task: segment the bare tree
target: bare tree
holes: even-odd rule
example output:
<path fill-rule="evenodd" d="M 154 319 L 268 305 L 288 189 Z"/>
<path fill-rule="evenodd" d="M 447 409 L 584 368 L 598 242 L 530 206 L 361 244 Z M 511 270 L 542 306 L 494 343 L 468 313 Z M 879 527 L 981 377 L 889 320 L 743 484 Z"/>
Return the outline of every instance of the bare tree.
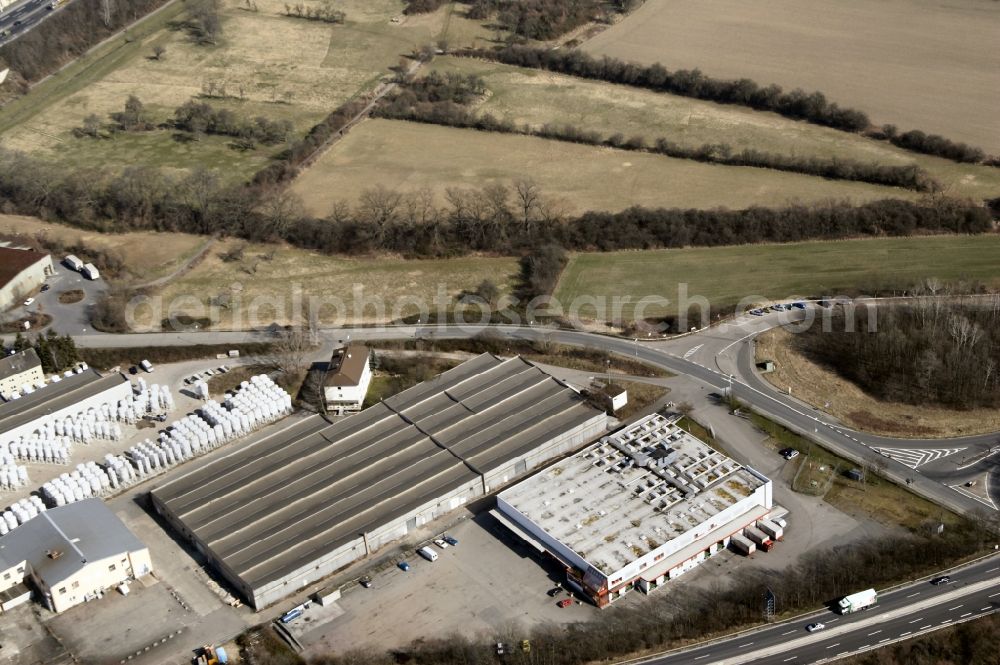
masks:
<path fill-rule="evenodd" d="M 530 236 L 532 232 L 532 228 L 534 224 L 538 219 L 540 202 L 540 190 L 536 183 L 531 179 L 520 179 L 515 182 L 515 194 L 520 214 L 520 218 L 525 236 Z"/>
<path fill-rule="evenodd" d="M 152 50 L 153 58 L 158 61 L 163 59 L 166 52 L 166 48 L 161 45 L 155 45 Z"/>
<path fill-rule="evenodd" d="M 302 328 L 292 328 L 278 333 L 277 340 L 272 344 L 271 351 L 265 358 L 265 363 L 286 376 L 293 376 L 305 370 L 308 365 L 308 357 L 313 348 L 309 330 Z"/>
<path fill-rule="evenodd" d="M 101 17 L 105 27 L 110 28 L 112 27 L 112 23 L 111 16 L 114 9 L 114 0 L 101 0 L 100 5 Z"/>

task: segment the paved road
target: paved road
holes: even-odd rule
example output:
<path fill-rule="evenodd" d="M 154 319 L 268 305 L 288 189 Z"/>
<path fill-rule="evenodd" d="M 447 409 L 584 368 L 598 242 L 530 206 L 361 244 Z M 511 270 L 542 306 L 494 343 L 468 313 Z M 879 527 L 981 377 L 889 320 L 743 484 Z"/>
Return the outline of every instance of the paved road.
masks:
<path fill-rule="evenodd" d="M 0 13 L 0 45 L 14 40 L 34 27 L 57 10 L 50 9 L 50 0 L 23 0 L 23 1 L 11 4 Z"/>
<path fill-rule="evenodd" d="M 785 664 L 802 665 L 834 660 L 852 654 L 882 647 L 890 643 L 919 636 L 937 629 L 990 614 L 1000 609 L 1000 555 L 951 572 L 952 584 L 935 586 L 924 580 L 880 594 L 876 608 L 843 617 L 828 609 L 702 645 L 654 657 L 627 662 L 636 665 L 737 665 L 751 662 L 757 665 Z M 827 628 L 814 633 L 807 633 L 805 626 L 816 622 L 823 623 Z"/>

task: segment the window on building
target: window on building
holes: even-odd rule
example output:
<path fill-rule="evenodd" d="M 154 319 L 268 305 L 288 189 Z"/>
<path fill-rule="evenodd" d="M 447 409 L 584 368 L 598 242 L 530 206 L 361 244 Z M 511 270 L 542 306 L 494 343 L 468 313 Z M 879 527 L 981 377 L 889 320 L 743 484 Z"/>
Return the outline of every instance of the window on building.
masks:
<path fill-rule="evenodd" d="M 5 573 L 4 576 L 4 580 L 8 580 L 11 578 L 11 574 L 9 573 Z"/>
<path fill-rule="evenodd" d="M 17 569 L 17 573 L 22 574 L 24 573 L 24 567 L 20 567 Z"/>
<path fill-rule="evenodd" d="M 116 566 L 115 564 L 111 564 L 108 568 L 109 572 L 114 571 L 116 570 Z"/>
<path fill-rule="evenodd" d="M 61 594 L 65 594 L 67 590 L 65 587 L 61 587 L 63 588 L 59 588 L 58 593 Z"/>
<path fill-rule="evenodd" d="M 71 586 L 72 586 L 73 589 L 79 588 L 79 581 L 74 581 Z"/>

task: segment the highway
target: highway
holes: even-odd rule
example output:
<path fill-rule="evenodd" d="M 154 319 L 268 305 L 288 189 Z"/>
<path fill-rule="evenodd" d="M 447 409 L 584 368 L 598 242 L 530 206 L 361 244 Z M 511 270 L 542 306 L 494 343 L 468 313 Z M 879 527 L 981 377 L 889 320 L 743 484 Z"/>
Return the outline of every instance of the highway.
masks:
<path fill-rule="evenodd" d="M 24 0 L 13 3 L 0 12 L 0 45 L 12 41 L 36 26 L 55 11 L 50 5 L 50 0 Z"/>
<path fill-rule="evenodd" d="M 885 646 L 893 642 L 913 638 L 940 628 L 995 612 L 1000 606 L 1000 556 L 994 556 L 950 573 L 952 584 L 935 586 L 924 580 L 879 594 L 877 605 L 871 609 L 843 616 L 827 609 L 697 646 L 642 659 L 626 661 L 630 665 L 738 665 L 751 662 L 757 665 L 805 665 L 824 662 Z M 817 622 L 824 624 L 825 629 L 812 633 L 806 632 L 806 626 Z"/>

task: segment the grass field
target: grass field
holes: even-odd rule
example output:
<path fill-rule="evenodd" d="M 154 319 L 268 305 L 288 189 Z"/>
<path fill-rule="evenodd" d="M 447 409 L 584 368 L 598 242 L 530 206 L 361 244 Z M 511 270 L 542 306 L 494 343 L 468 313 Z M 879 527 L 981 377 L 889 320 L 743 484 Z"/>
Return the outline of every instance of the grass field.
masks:
<path fill-rule="evenodd" d="M 35 88 L 30 94 L 0 110 L 0 140 L 5 147 L 51 156 L 68 165 L 148 164 L 178 169 L 204 167 L 222 169 L 227 177 L 243 178 L 253 173 L 285 146 L 258 147 L 255 151 L 238 152 L 228 147 L 231 139 L 215 136 L 192 143 L 178 142 L 169 129 L 107 139 L 73 138 L 72 131 L 91 113 L 107 119 L 109 113 L 121 110 L 128 95 L 135 94 L 145 103 L 154 122 L 169 119 L 177 106 L 200 95 L 206 82 L 225 84 L 227 99 L 210 99 L 212 105 L 229 108 L 241 116 L 291 120 L 300 134 L 346 100 L 375 86 L 404 55 L 442 38 L 457 46 L 474 42 L 484 28 L 453 13 L 451 4 L 431 14 L 391 20 L 402 15 L 403 0 L 338 0 L 336 7 L 346 12 L 347 22 L 340 26 L 282 16 L 285 4 L 280 0 L 257 0 L 258 12 L 247 11 L 242 0 L 222 0 L 223 35 L 217 46 L 197 45 L 177 23 L 184 18 L 185 3 L 176 2 L 130 31 L 128 39 L 116 38 Z M 151 59 L 152 48 L 158 45 L 167 48 L 163 60 Z"/>
<path fill-rule="evenodd" d="M 623 311 L 625 317 L 631 316 L 635 302 L 646 296 L 667 297 L 673 303 L 668 307 L 651 307 L 645 310 L 646 317 L 673 313 L 680 284 L 687 284 L 689 297 L 703 296 L 715 307 L 731 305 L 751 296 L 765 299 L 848 292 L 911 286 L 924 278 L 937 277 L 943 281 L 974 280 L 1000 287 L 1000 271 L 995 260 L 1000 253 L 1000 235 L 871 239 L 748 246 L 579 254 L 572 257 L 557 286 L 556 295 L 565 310 L 575 299 L 588 296 L 610 299 L 615 296 L 627 298 Z M 581 309 L 584 315 L 595 311 L 590 306 Z"/>
<path fill-rule="evenodd" d="M 34 236 L 44 234 L 57 238 L 68 244 L 80 243 L 92 248 L 112 250 L 120 255 L 124 261 L 127 272 L 131 275 L 133 284 L 155 279 L 169 274 L 192 257 L 205 242 L 207 238 L 177 233 L 139 232 L 119 234 L 105 234 L 42 221 L 36 218 L 0 214 L 0 233 Z M 63 257 L 53 257 L 53 261 L 59 261 Z"/>
<path fill-rule="evenodd" d="M 507 184 L 529 175 L 550 199 L 556 199 L 565 211 L 618 210 L 634 205 L 707 208 L 714 207 L 740 208 L 751 205 L 783 205 L 793 201 L 805 203 L 833 199 L 862 201 L 893 196 L 913 198 L 912 192 L 852 182 L 829 181 L 820 178 L 763 169 L 723 166 L 523 136 L 498 134 L 399 121 L 375 119 L 361 123 L 296 180 L 292 189 L 302 197 L 309 212 L 325 216 L 335 201 L 356 202 L 359 192 L 379 184 L 398 191 L 413 191 L 428 188 L 437 194 L 440 203 L 448 187 L 480 187 L 493 182 Z"/>
<path fill-rule="evenodd" d="M 891 165 L 917 164 L 943 185 L 946 194 L 980 199 L 1000 196 L 1000 169 L 983 166 L 967 165 L 902 150 L 887 143 L 739 106 L 724 105 L 640 89 L 466 58 L 445 57 L 434 60 L 432 70 L 479 75 L 485 80 L 489 93 L 477 109 L 515 122 L 539 127 L 547 123 L 568 124 L 600 132 L 604 137 L 620 131 L 625 137 L 642 136 L 649 142 L 661 137 L 686 146 L 698 146 L 708 143 L 727 143 L 737 151 L 748 148 L 789 155 L 837 158 Z"/>
<path fill-rule="evenodd" d="M 146 308 L 135 311 L 139 327 L 153 326 L 169 314 L 183 314 L 197 319 L 210 315 L 218 328 L 264 326 L 277 322 L 281 324 L 299 321 L 291 318 L 296 299 L 305 303 L 312 295 L 321 298 L 316 311 L 320 323 L 385 321 L 416 313 L 415 302 L 435 308 L 438 297 L 445 308 L 454 306 L 456 297 L 465 289 L 472 289 L 485 279 L 491 279 L 506 292 L 518 273 L 517 258 L 468 257 L 437 260 L 408 260 L 393 258 L 353 258 L 331 257 L 293 248 L 273 245 L 248 245 L 242 261 L 226 262 L 220 257 L 239 241 L 225 241 L 217 244 L 206 258 L 192 270 L 159 291 L 162 307 L 159 315 Z M 213 315 L 208 312 L 214 302 L 217 306 Z"/>
<path fill-rule="evenodd" d="M 991 152 L 1000 152 L 1000 122 L 996 110 L 1000 102 L 1000 56 L 995 49 L 982 49 L 982 44 L 994 42 L 1000 20 L 1000 4 L 986 0 L 960 0 L 944 3 L 922 0 L 844 0 L 835 4 L 818 0 L 763 0 L 755 3 L 738 0 L 656 0 L 643 6 L 621 22 L 586 42 L 583 48 L 591 53 L 647 63 L 662 62 L 668 69 L 697 68 L 710 76 L 729 78 L 749 77 L 760 83 L 819 90 L 838 103 L 867 111 L 876 123 L 892 123 L 907 129 L 915 128 L 975 144 Z"/>

